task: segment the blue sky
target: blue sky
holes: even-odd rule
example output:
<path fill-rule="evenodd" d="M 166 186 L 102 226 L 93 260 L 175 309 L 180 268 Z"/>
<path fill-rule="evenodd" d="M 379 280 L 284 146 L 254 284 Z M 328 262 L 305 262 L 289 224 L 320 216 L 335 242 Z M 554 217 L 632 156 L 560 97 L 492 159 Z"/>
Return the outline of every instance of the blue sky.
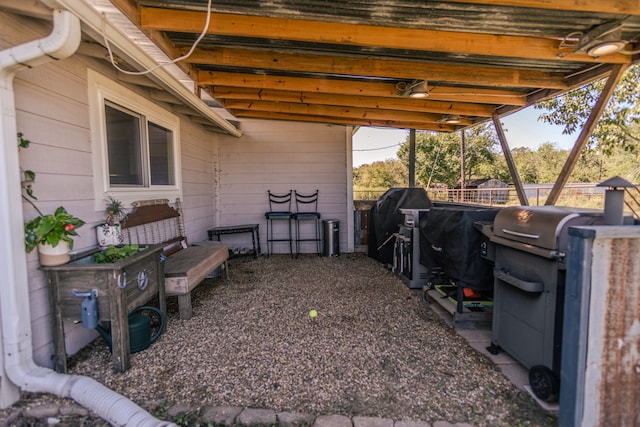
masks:
<path fill-rule="evenodd" d="M 561 128 L 540 122 L 536 120 L 542 111 L 530 107 L 501 119 L 510 148 L 525 147 L 535 149 L 545 142 L 555 142 L 560 148 L 568 149 L 572 146 L 578 135 L 562 135 Z M 380 160 L 393 159 L 397 158 L 396 153 L 400 144 L 406 140 L 409 131 L 385 128 L 368 128 L 362 127 L 353 137 L 353 163 L 354 167 Z"/>

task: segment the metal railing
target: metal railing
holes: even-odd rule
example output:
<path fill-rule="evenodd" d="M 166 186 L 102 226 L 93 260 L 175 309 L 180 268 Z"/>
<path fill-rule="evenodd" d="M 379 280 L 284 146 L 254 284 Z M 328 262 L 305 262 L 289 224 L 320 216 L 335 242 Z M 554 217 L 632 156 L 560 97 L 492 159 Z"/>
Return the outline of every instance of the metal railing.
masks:
<path fill-rule="evenodd" d="M 504 188 L 460 189 L 430 188 L 425 190 L 432 201 L 441 201 L 455 203 L 475 204 L 487 206 L 521 205 L 514 187 L 506 187 Z M 596 187 L 596 184 L 570 184 L 565 186 L 556 204 L 562 206 L 570 206 L 600 209 L 604 209 L 604 201 L 605 187 Z M 525 192 L 529 205 L 536 206 L 544 205 L 553 185 L 525 185 Z M 625 205 L 635 218 L 640 218 L 640 187 L 625 188 Z M 376 200 L 388 189 L 373 189 L 364 191 L 354 191 L 354 200 Z"/>
<path fill-rule="evenodd" d="M 427 189 L 427 193 L 432 201 L 445 201 L 457 203 L 467 203 L 492 206 L 521 205 L 514 187 L 502 188 L 466 189 Z M 585 184 L 583 185 L 571 185 L 565 186 L 558 200 L 556 205 L 575 206 L 601 209 L 604 205 L 604 188 L 598 187 L 594 184 Z M 536 206 L 544 205 L 551 191 L 552 186 L 526 186 L 524 190 L 529 205 Z"/>

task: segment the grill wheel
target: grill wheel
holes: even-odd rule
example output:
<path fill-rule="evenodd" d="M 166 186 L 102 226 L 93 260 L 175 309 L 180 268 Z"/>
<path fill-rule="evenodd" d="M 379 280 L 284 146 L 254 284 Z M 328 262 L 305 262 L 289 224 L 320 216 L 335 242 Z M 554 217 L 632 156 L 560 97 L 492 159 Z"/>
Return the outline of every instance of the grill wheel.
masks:
<path fill-rule="evenodd" d="M 559 390 L 559 380 L 556 374 L 547 367 L 542 365 L 538 365 L 532 367 L 529 371 L 529 382 L 533 392 L 540 399 L 546 402 L 555 402 L 558 400 Z"/>

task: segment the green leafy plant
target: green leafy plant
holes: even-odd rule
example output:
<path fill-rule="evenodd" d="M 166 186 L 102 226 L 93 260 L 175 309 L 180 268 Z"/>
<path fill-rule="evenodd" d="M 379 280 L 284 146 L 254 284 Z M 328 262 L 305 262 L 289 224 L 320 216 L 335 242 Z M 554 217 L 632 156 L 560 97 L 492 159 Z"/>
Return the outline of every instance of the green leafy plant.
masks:
<path fill-rule="evenodd" d="M 31 252 L 39 243 L 48 244 L 54 247 L 62 241 L 69 243 L 70 248 L 73 248 L 73 243 L 72 236 L 78 236 L 76 229 L 85 224 L 84 221 L 70 214 L 61 206 L 55 210 L 54 214 L 44 215 L 38 210 L 40 215 L 25 224 L 25 248 L 27 252 Z"/>
<path fill-rule="evenodd" d="M 73 248 L 72 236 L 78 236 L 76 229 L 85 224 L 84 221 L 67 212 L 65 208 L 61 206 L 57 208 L 53 214 L 45 215 L 35 204 L 32 200 L 36 200 L 31 183 L 35 180 L 35 173 L 30 170 L 22 170 L 24 177 L 22 184 L 23 191 L 22 198 L 32 206 L 37 211 L 39 215 L 26 223 L 24 227 L 25 235 L 25 249 L 29 254 L 39 244 L 48 244 L 55 248 L 62 241 L 68 242 L 70 248 Z M 29 140 L 24 138 L 23 134 L 20 131 L 17 135 L 18 139 L 18 144 L 20 148 L 28 148 L 30 144 Z"/>
<path fill-rule="evenodd" d="M 22 197 L 26 200 L 31 203 L 31 201 L 26 197 L 27 196 L 32 199 L 37 200 L 33 193 L 32 183 L 35 179 L 36 174 L 32 170 L 26 169 L 28 170 L 21 170 L 23 177 L 21 183 L 22 187 L 25 192 L 26 196 L 23 194 Z M 31 142 L 23 137 L 23 133 L 20 132 L 17 134 L 18 138 L 18 143 L 19 147 L 24 149 L 28 148 Z"/>
<path fill-rule="evenodd" d="M 107 201 L 105 210 L 107 215 L 106 214 L 105 224 L 112 226 L 119 224 L 125 219 L 127 214 L 122 202 L 110 196 Z"/>
<path fill-rule="evenodd" d="M 120 260 L 136 254 L 141 250 L 148 248 L 145 246 L 141 247 L 137 244 L 129 244 L 127 245 L 119 246 L 109 245 L 104 249 L 94 254 L 95 262 L 98 263 L 114 263 Z"/>

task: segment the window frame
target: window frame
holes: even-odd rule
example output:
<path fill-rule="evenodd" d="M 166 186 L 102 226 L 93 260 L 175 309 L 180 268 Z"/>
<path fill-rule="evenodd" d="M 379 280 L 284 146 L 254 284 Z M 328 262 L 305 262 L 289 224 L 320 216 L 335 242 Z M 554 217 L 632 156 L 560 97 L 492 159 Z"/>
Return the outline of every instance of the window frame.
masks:
<path fill-rule="evenodd" d="M 182 197 L 180 153 L 180 121 L 179 117 L 145 98 L 139 94 L 88 68 L 89 105 L 91 125 L 93 159 L 95 204 L 97 211 L 104 211 L 104 200 L 112 196 L 127 205 L 134 201 L 152 199 L 165 199 L 174 200 Z M 150 165 L 147 128 L 149 122 L 159 125 L 171 131 L 173 135 L 172 151 L 174 178 L 175 185 L 151 185 L 150 180 L 148 186 L 111 186 L 109 178 L 105 104 L 114 104 L 144 118 L 144 130 L 141 130 L 144 157 L 142 161 L 143 173 L 150 179 Z"/>

